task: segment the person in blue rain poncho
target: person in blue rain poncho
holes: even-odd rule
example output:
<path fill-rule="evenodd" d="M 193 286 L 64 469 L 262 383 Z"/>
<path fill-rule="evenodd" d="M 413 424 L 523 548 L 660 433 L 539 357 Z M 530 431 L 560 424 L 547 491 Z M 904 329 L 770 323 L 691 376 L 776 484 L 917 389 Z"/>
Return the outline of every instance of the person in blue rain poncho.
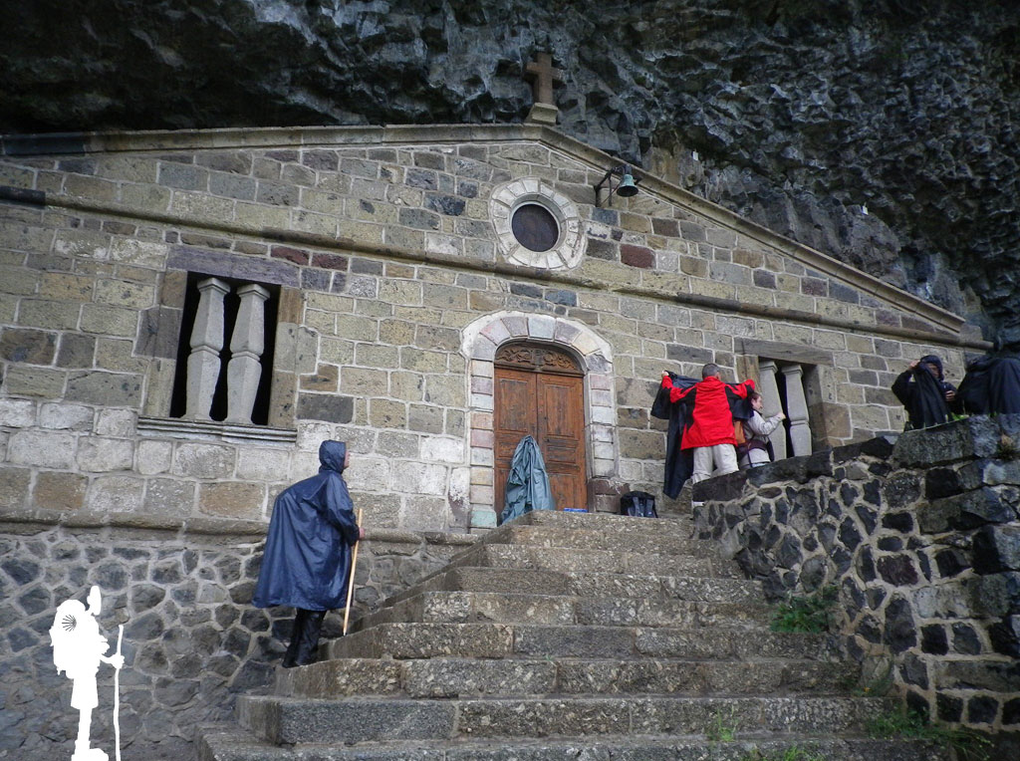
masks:
<path fill-rule="evenodd" d="M 282 663 L 286 668 L 314 662 L 323 618 L 327 610 L 345 607 L 348 575 L 351 563 L 351 548 L 365 533 L 357 524 L 350 496 L 342 474 L 350 459 L 346 444 L 338 441 L 323 441 L 319 449 L 320 470 L 317 475 L 294 484 L 282 492 L 275 501 L 253 603 L 256 607 L 291 606 L 297 609 L 291 641 Z"/>

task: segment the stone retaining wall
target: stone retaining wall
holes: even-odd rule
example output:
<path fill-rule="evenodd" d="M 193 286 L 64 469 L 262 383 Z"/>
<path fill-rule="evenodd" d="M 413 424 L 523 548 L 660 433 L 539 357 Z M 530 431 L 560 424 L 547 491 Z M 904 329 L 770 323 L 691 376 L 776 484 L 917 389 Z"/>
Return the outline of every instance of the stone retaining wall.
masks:
<path fill-rule="evenodd" d="M 79 712 L 69 706 L 72 682 L 55 671 L 48 631 L 58 604 L 69 598 L 84 600 L 90 586 L 99 585 L 103 595 L 101 630 L 115 648 L 118 624 L 124 624 L 123 647 L 126 663 L 120 679 L 120 723 L 124 758 L 190 758 L 193 733 L 198 724 L 231 718 L 235 695 L 269 685 L 289 635 L 291 609 L 258 610 L 249 605 L 260 562 L 265 526 L 257 523 L 193 520 L 186 524 L 120 515 L 63 515 L 42 511 L 30 514 L 6 515 L 0 522 L 0 757 L 21 761 L 71 756 Z M 359 553 L 355 615 L 431 571 L 474 540 L 466 535 L 428 535 L 388 530 L 371 530 Z M 103 665 L 99 673 L 100 703 L 93 716 L 92 740 L 113 758 L 112 704 L 113 668 Z M 328 616 L 324 635 L 335 636 L 342 628 L 342 613 Z"/>
<path fill-rule="evenodd" d="M 1020 731 L 1020 504 L 1020 415 L 995 418 L 977 417 L 944 426 L 887 437 L 775 463 L 758 470 L 721 477 L 695 489 L 695 498 L 707 501 L 694 511 L 698 536 L 719 540 L 749 577 L 761 579 L 770 598 L 816 593 L 826 585 L 838 584 L 840 601 L 835 616 L 849 655 L 865 665 L 863 688 L 874 688 L 887 672 L 909 706 L 944 721 L 989 732 Z"/>

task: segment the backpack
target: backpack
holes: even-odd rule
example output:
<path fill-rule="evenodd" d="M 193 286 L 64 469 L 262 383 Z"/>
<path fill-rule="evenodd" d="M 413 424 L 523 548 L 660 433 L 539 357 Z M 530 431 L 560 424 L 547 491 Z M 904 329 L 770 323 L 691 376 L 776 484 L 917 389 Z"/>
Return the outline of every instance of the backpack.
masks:
<path fill-rule="evenodd" d="M 657 518 L 654 495 L 643 491 L 631 491 L 622 495 L 620 499 L 620 514 L 635 517 L 644 517 Z"/>
<path fill-rule="evenodd" d="M 748 451 L 748 438 L 745 431 L 743 419 L 734 419 L 734 437 L 736 441 L 736 454 L 738 459 L 746 455 Z"/>

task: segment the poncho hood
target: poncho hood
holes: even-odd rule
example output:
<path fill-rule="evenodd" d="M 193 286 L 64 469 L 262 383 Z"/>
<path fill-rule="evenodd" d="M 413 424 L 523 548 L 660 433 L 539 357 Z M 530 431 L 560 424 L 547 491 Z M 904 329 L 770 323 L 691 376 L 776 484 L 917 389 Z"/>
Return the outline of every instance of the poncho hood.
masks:
<path fill-rule="evenodd" d="M 329 470 L 342 473 L 344 469 L 344 463 L 346 455 L 346 444 L 343 442 L 329 440 L 321 442 L 319 450 L 320 471 Z"/>
<path fill-rule="evenodd" d="M 943 365 L 941 359 L 936 355 L 924 355 L 919 361 L 920 364 L 929 364 L 933 366 L 937 369 L 937 374 L 938 380 L 944 380 L 943 369 Z"/>

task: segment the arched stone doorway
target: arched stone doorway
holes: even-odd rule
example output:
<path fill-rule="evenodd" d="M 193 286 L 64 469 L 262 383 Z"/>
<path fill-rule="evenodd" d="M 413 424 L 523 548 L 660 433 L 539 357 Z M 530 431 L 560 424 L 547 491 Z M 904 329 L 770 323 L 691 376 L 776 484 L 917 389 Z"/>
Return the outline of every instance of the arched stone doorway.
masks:
<path fill-rule="evenodd" d="M 583 402 L 583 373 L 576 359 L 558 346 L 521 342 L 503 344 L 497 351 L 494 364 L 494 505 L 503 505 L 504 489 L 516 447 L 523 437 L 531 436 L 536 440 L 544 460 L 556 509 L 585 509 L 587 504 L 587 463 L 585 455 Z"/>
<path fill-rule="evenodd" d="M 579 378 L 583 394 L 583 437 L 587 505 L 589 509 L 599 486 L 617 479 L 619 471 L 612 351 L 608 343 L 586 325 L 554 316 L 505 311 L 481 317 L 464 328 L 462 334 L 462 353 L 468 361 L 469 411 L 470 416 L 468 429 L 471 463 L 471 529 L 494 528 L 503 505 L 496 502 L 495 434 L 495 359 L 500 346 L 525 342 L 533 345 L 558 347 L 574 360 L 583 377 Z"/>

